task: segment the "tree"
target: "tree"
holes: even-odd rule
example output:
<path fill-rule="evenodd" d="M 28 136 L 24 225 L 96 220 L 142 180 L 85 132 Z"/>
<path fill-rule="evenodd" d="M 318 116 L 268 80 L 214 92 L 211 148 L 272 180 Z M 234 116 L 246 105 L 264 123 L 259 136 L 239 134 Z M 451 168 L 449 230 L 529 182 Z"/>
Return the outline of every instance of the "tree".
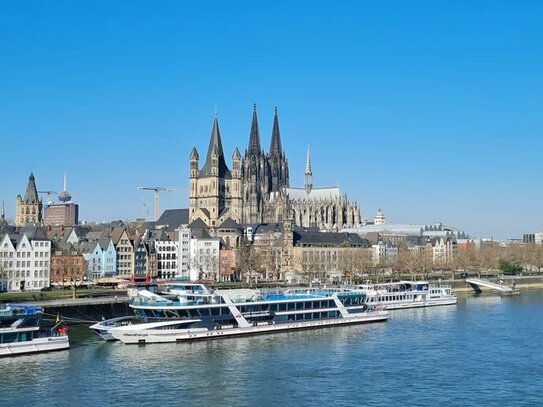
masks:
<path fill-rule="evenodd" d="M 416 252 L 421 249 L 417 248 L 411 249 L 405 246 L 398 249 L 398 253 L 391 267 L 393 275 L 393 280 L 395 274 L 408 274 L 411 276 L 415 274 L 418 268 L 417 254 Z"/>
<path fill-rule="evenodd" d="M 255 249 L 253 245 L 247 243 L 238 248 L 236 253 L 237 265 L 241 278 L 246 278 L 248 283 L 252 286 L 253 280 L 256 274 L 260 271 L 261 265 L 261 258 Z"/>
<path fill-rule="evenodd" d="M 68 282 L 72 290 L 72 299 L 77 299 L 77 290 L 82 284 L 85 271 L 84 265 L 84 261 L 82 261 L 82 256 L 70 255 L 57 255 L 51 257 L 52 264 L 51 265 L 51 278 L 58 280 L 56 281 Z"/>
<path fill-rule="evenodd" d="M 354 282 L 360 282 L 362 279 L 364 274 L 368 274 L 373 266 L 372 254 L 367 248 L 349 248 L 340 252 L 339 259 L 339 267 L 342 272 L 344 280 L 351 284 Z"/>
<path fill-rule="evenodd" d="M 540 245 L 529 245 L 531 246 L 529 252 L 529 261 L 528 259 L 529 264 L 537 268 L 537 269 L 540 274 L 543 267 L 543 245 L 539 244 Z"/>
<path fill-rule="evenodd" d="M 0 291 L 2 291 L 2 288 L 5 283 L 7 287 L 7 282 L 9 274 L 7 268 L 1 260 L 0 262 Z"/>
<path fill-rule="evenodd" d="M 499 262 L 499 266 L 500 272 L 501 270 L 504 275 L 517 275 L 521 273 L 523 269 L 520 265 L 510 261 L 504 259 L 500 259 Z"/>
<path fill-rule="evenodd" d="M 307 250 L 303 250 L 301 258 L 298 259 L 296 266 L 300 270 L 302 275 L 307 283 L 311 286 L 313 282 L 316 278 L 320 277 L 320 271 L 321 263 L 319 259 L 319 251 L 311 250 L 310 248 Z"/>

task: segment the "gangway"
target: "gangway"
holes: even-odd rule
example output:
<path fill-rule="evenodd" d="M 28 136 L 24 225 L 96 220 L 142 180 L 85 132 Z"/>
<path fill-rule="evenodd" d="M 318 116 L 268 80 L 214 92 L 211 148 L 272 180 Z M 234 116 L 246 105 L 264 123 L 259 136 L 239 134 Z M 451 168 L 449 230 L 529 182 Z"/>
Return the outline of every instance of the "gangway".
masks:
<path fill-rule="evenodd" d="M 482 287 L 498 291 L 504 295 L 508 295 L 519 294 L 520 292 L 515 286 L 515 282 L 513 285 L 505 284 L 500 279 L 500 283 L 496 283 L 486 280 L 475 278 L 468 278 L 465 282 L 473 288 L 475 292 L 480 293 L 482 292 Z"/>

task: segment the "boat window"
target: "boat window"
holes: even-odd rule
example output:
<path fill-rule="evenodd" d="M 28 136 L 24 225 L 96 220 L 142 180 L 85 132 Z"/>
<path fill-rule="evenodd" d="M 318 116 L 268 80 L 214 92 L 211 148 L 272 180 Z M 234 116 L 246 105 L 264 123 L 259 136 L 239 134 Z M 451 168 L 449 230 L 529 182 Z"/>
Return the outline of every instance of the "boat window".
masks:
<path fill-rule="evenodd" d="M 288 303 L 288 310 L 292 310 L 296 309 L 296 304 L 294 303 Z"/>
<path fill-rule="evenodd" d="M 220 308 L 216 307 L 212 307 L 214 308 L 211 308 L 211 315 L 216 316 L 220 315 Z"/>
<path fill-rule="evenodd" d="M 287 305 L 286 303 L 282 303 L 278 304 L 279 306 L 279 311 L 286 311 Z"/>

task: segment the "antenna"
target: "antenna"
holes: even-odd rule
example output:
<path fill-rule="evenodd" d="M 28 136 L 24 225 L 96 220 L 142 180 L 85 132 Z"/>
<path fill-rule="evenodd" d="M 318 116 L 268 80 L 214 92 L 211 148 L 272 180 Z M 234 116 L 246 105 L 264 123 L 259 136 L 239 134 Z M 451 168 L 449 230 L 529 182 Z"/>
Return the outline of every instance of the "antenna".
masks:
<path fill-rule="evenodd" d="M 67 174 L 65 171 L 64 176 L 64 187 L 62 192 L 58 194 L 58 198 L 61 202 L 66 203 L 70 202 L 72 197 L 67 190 Z"/>

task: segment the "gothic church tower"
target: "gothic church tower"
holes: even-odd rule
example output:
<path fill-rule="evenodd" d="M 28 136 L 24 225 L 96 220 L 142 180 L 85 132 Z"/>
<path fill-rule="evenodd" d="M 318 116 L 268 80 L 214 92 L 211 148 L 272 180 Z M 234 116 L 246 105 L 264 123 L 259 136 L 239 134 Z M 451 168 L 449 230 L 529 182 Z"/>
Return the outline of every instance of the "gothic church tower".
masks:
<path fill-rule="evenodd" d="M 269 154 L 265 154 L 261 148 L 256 106 L 254 105 L 249 142 L 248 147 L 243 158 L 242 167 L 243 201 L 243 214 L 242 219 L 243 223 L 262 223 L 271 221 L 266 217 L 269 212 L 270 193 L 278 192 L 283 188 L 288 186 L 288 164 L 285 155 L 282 150 L 277 113 L 276 108 L 272 132 L 272 137 Z"/>
<path fill-rule="evenodd" d="M 39 224 L 42 220 L 42 203 L 39 199 L 34 176 L 32 172 L 29 177 L 24 199 L 18 194 L 16 201 L 16 216 L 15 225 L 18 227 L 24 226 L 30 224 Z"/>
<path fill-rule="evenodd" d="M 239 223 L 241 219 L 242 190 L 241 179 L 241 155 L 236 147 L 232 157 L 233 168 L 231 172 L 226 164 L 224 156 L 217 117 L 215 116 L 205 163 L 201 170 L 198 170 L 199 156 L 195 147 L 189 156 L 190 166 L 189 218 L 191 222 L 200 219 L 208 226 L 213 228 L 218 226 L 229 218 Z"/>

